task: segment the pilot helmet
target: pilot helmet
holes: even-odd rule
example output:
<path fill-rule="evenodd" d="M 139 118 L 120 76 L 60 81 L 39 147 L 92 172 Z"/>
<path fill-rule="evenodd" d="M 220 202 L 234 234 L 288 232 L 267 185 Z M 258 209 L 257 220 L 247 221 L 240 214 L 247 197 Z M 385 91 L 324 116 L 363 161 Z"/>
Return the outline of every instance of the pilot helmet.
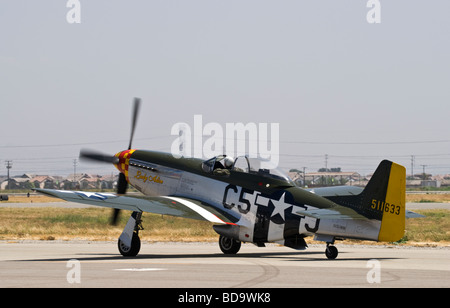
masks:
<path fill-rule="evenodd" d="M 234 162 L 233 158 L 232 158 L 228 156 L 227 155 L 224 159 L 224 162 L 225 168 L 231 168 L 233 166 Z"/>

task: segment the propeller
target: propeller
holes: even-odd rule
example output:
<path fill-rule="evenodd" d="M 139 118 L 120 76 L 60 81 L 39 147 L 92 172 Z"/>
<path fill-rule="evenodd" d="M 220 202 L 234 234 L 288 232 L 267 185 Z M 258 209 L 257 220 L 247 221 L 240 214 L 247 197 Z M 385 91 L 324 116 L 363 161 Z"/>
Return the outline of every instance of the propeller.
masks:
<path fill-rule="evenodd" d="M 110 163 L 115 164 L 119 162 L 119 158 L 105 154 L 95 151 L 87 149 L 82 149 L 80 152 L 80 159 L 84 160 L 95 161 L 95 162 Z"/>
<path fill-rule="evenodd" d="M 119 195 L 125 195 L 128 187 L 128 183 L 124 174 L 123 173 L 119 173 L 119 176 L 117 186 L 117 194 Z M 121 210 L 115 208 L 114 210 L 113 208 L 113 213 L 111 219 L 111 225 L 117 225 L 118 220 L 120 215 Z"/>
<path fill-rule="evenodd" d="M 105 154 L 92 150 L 82 149 L 80 152 L 80 159 L 104 163 L 109 163 L 116 164 L 119 162 L 119 158 L 117 157 Z M 133 107 L 131 128 L 131 132 L 128 150 L 132 149 L 131 148 L 133 139 L 139 111 L 140 107 L 141 99 L 139 98 L 134 98 Z M 128 183 L 124 174 L 120 172 L 117 185 L 117 194 L 122 195 L 126 193 L 128 187 Z M 114 209 L 111 219 L 111 224 L 116 226 L 120 213 L 121 209 Z"/>
<path fill-rule="evenodd" d="M 131 148 L 132 142 L 137 121 L 137 117 L 139 112 L 141 100 L 140 98 L 134 98 L 133 113 L 132 120 L 131 133 L 130 140 L 128 148 L 129 151 Z"/>

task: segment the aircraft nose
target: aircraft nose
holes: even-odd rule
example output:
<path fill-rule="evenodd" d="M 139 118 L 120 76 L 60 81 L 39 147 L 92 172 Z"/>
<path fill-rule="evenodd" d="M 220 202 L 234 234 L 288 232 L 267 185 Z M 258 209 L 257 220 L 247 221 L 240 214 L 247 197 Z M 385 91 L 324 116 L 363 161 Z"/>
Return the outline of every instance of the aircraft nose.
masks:
<path fill-rule="evenodd" d="M 129 161 L 132 154 L 135 150 L 133 149 L 131 150 L 125 150 L 117 153 L 115 156 L 118 160 L 114 165 L 115 165 L 118 170 L 126 176 L 127 182 L 128 180 L 128 173 Z"/>

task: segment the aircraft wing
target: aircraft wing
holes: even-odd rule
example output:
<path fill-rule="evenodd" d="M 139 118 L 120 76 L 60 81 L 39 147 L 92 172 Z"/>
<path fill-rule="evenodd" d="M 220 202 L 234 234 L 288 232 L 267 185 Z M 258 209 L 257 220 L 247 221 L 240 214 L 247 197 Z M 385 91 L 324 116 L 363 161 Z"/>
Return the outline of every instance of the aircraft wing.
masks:
<path fill-rule="evenodd" d="M 148 212 L 158 214 L 168 215 L 182 217 L 199 220 L 204 220 L 220 224 L 229 224 L 234 225 L 238 219 L 218 210 L 211 205 L 197 200 L 185 198 L 168 196 L 148 197 L 134 197 L 122 196 L 110 193 L 103 193 L 76 191 L 70 191 L 46 189 L 37 189 L 33 189 L 42 194 L 62 199 L 67 201 L 112 208 L 124 210 Z"/>

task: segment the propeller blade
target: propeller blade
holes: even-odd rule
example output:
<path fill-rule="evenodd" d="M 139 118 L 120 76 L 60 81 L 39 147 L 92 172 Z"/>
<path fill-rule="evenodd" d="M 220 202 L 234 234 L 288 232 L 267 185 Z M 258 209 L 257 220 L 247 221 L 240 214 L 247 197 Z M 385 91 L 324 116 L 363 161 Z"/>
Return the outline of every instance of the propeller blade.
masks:
<path fill-rule="evenodd" d="M 134 98 L 134 102 L 132 118 L 131 134 L 130 139 L 129 145 L 128 149 L 131 149 L 133 137 L 134 137 L 134 133 L 137 121 L 137 118 L 139 111 L 141 100 L 140 98 Z"/>
<path fill-rule="evenodd" d="M 119 209 L 113 209 L 113 214 L 111 218 L 111 225 L 117 225 L 118 220 L 120 213 L 121 210 Z"/>
<path fill-rule="evenodd" d="M 119 160 L 117 157 L 105 154 L 95 151 L 83 149 L 80 152 L 80 159 L 106 163 L 110 163 L 115 164 L 119 162 Z"/>
<path fill-rule="evenodd" d="M 128 183 L 124 174 L 122 173 L 120 173 L 117 185 L 117 194 L 121 195 L 126 194 L 126 191 L 128 187 Z"/>
<path fill-rule="evenodd" d="M 126 191 L 128 187 L 128 183 L 124 174 L 120 172 L 117 185 L 117 194 L 121 195 L 126 194 Z M 113 212 L 113 214 L 111 218 L 111 224 L 113 225 L 117 225 L 118 218 L 120 214 L 121 209 L 114 209 Z"/>

